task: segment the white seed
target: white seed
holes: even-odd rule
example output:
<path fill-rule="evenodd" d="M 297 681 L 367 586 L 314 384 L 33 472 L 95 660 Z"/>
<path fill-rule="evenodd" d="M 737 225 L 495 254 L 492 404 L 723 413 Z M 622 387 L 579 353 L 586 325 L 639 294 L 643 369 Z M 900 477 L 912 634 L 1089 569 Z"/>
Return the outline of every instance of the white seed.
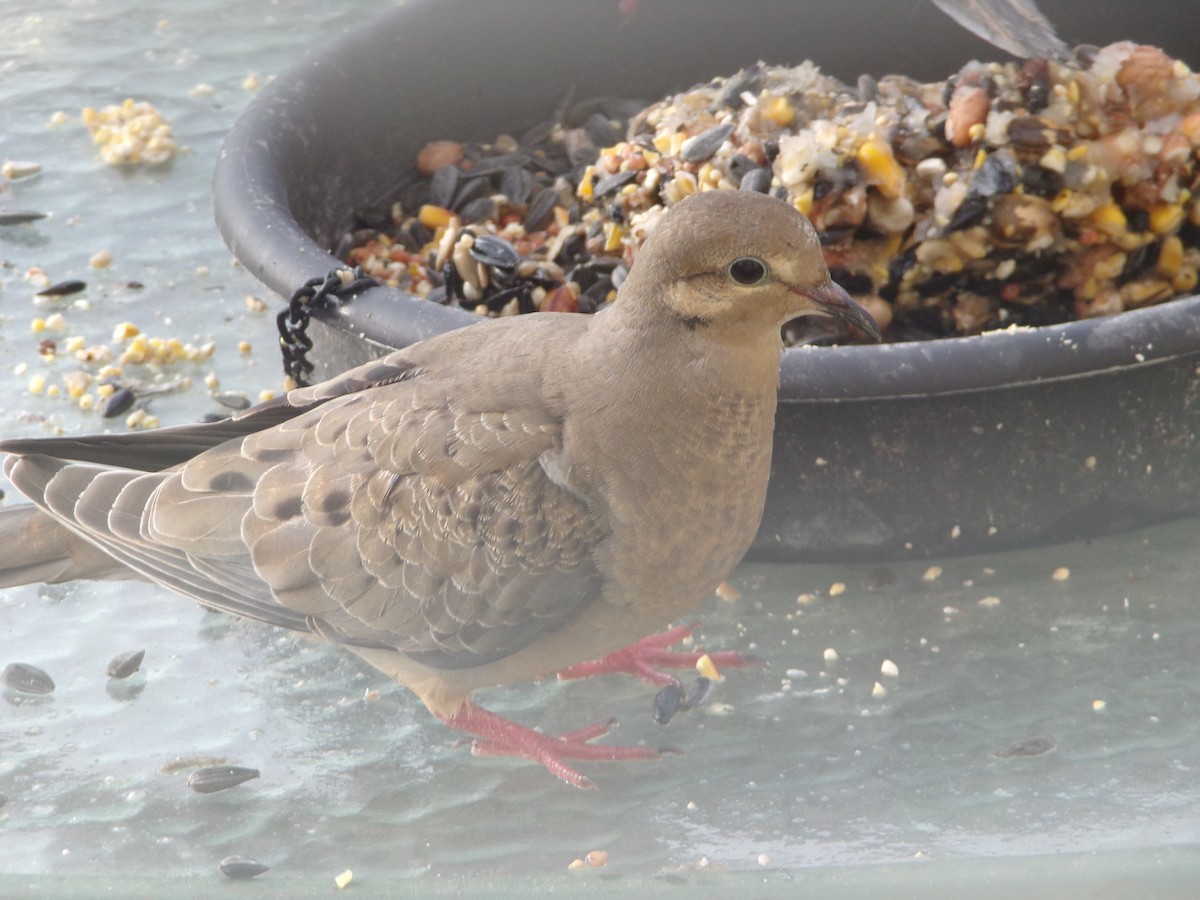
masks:
<path fill-rule="evenodd" d="M 839 659 L 839 655 L 835 648 L 826 648 L 823 653 L 824 661 L 828 664 L 836 663 Z"/>
<path fill-rule="evenodd" d="M 890 659 L 885 659 L 882 663 L 880 669 L 881 674 L 886 677 L 895 678 L 899 676 L 899 672 L 897 664 Z"/>
<path fill-rule="evenodd" d="M 922 576 L 923 580 L 928 581 L 933 581 L 938 579 L 942 575 L 943 569 L 939 566 L 933 565 L 926 570 Z"/>
<path fill-rule="evenodd" d="M 1070 570 L 1066 567 L 1059 567 L 1054 570 L 1051 577 L 1055 581 L 1061 582 L 1068 580 L 1070 576 Z"/>

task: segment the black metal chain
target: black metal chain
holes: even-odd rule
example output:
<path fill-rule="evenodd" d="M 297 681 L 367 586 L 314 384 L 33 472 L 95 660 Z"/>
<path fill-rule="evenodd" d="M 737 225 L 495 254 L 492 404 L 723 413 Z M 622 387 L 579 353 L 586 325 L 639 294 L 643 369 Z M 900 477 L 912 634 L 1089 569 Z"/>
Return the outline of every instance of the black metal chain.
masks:
<path fill-rule="evenodd" d="M 376 281 L 365 274 L 360 266 L 353 269 L 341 268 L 330 271 L 327 275 L 314 277 L 293 293 L 287 308 L 279 313 L 277 321 L 284 372 L 299 386 L 309 385 L 308 377 L 314 369 L 314 364 L 306 356 L 313 347 L 313 340 L 306 332 L 313 311 L 334 306 L 347 301 L 368 288 L 377 285 Z M 344 277 L 348 272 L 351 277 L 347 282 Z"/>

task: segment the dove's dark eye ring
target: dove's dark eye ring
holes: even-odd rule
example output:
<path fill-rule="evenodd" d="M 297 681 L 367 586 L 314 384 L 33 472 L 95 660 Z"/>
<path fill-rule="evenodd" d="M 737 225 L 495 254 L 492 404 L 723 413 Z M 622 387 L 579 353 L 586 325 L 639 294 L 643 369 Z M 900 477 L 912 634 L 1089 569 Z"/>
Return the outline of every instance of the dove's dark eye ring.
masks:
<path fill-rule="evenodd" d="M 747 256 L 737 258 L 729 264 L 727 271 L 730 278 L 739 285 L 750 286 L 760 283 L 767 277 L 768 271 L 767 265 L 761 260 L 754 257 Z"/>

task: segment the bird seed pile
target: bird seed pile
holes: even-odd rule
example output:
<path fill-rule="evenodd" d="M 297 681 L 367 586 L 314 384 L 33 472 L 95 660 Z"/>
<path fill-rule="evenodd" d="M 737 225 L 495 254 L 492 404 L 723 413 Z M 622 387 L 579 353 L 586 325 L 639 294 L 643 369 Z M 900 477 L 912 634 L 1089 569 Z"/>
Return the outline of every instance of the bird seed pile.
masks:
<path fill-rule="evenodd" d="M 1194 292 L 1200 256 L 1200 76 L 1156 48 L 1124 42 L 1102 48 L 1078 47 L 1069 62 L 970 63 L 943 83 L 922 84 L 896 74 L 848 87 L 808 63 L 789 69 L 759 64 L 634 111 L 622 103 L 596 101 L 518 139 L 504 135 L 488 146 L 441 141 L 426 146 L 387 220 L 345 235 L 339 255 L 390 286 L 493 317 L 537 310 L 590 312 L 611 301 L 639 246 L 665 208 L 696 191 L 737 188 L 769 192 L 785 199 L 814 221 L 833 277 L 871 311 L 892 341 L 952 337 L 1015 325 L 1033 326 L 1123 312 Z M 784 329 L 789 342 L 854 340 L 823 322 Z"/>

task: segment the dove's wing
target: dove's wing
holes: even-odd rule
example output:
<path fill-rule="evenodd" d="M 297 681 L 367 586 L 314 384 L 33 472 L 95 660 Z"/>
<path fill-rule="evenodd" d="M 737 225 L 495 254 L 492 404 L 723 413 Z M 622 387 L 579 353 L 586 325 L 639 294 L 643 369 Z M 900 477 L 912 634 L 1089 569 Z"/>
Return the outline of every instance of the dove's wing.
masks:
<path fill-rule="evenodd" d="M 70 528 L 141 574 L 220 609 L 356 645 L 393 647 L 435 667 L 474 666 L 508 655 L 568 619 L 599 595 L 601 578 L 590 558 L 606 535 L 583 497 L 550 477 L 542 462 L 560 451 L 562 423 L 545 378 L 547 342 L 499 325 L 445 336 L 220 424 L 148 434 L 102 446 L 89 440 L 0 445 L 0 449 L 30 454 L 8 464 L 14 483 Z M 556 321 L 548 344 L 569 342 L 575 327 Z M 206 445 L 211 432 L 220 436 L 205 451 L 183 461 L 188 449 Z"/>

